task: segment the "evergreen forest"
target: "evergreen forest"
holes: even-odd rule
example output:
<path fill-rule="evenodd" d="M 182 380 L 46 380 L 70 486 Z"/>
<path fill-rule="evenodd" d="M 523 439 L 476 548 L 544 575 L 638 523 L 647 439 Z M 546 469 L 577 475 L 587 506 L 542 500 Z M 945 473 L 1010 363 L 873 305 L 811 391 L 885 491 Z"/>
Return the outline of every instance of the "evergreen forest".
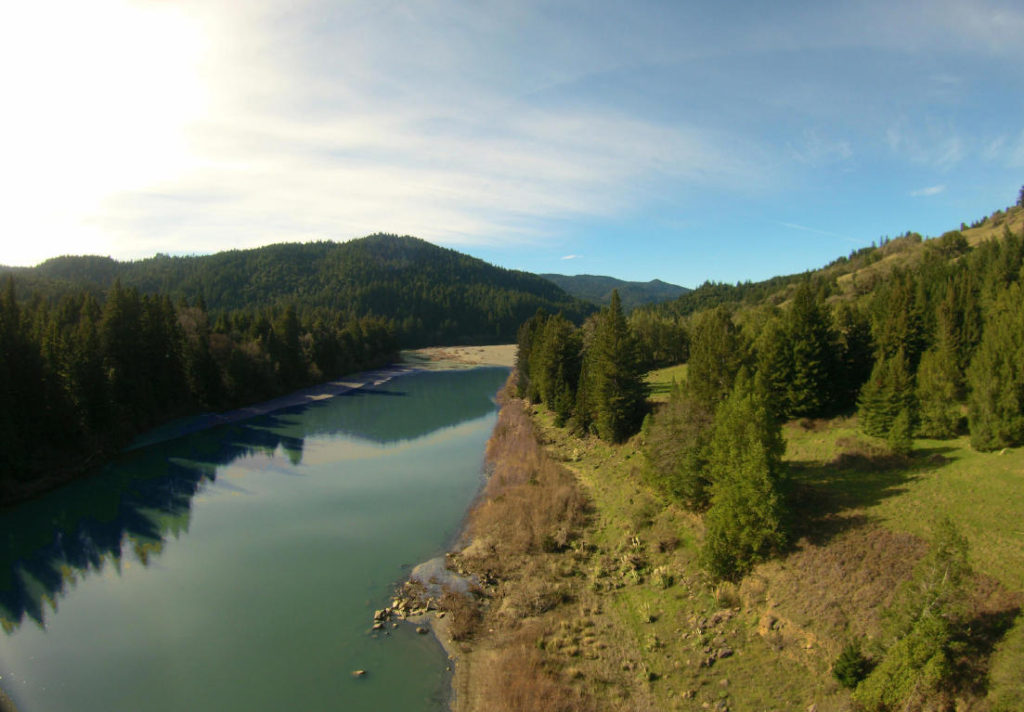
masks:
<path fill-rule="evenodd" d="M 820 516 L 809 504 L 815 494 L 789 477 L 801 469 L 785 462 L 784 426 L 824 433 L 837 422 L 854 423 L 865 439 L 846 438 L 862 451 L 824 466 L 823 476 L 839 477 L 852 462 L 863 463 L 862 475 L 945 462 L 939 453 L 916 459 L 914 442 L 965 440 L 978 453 L 1004 452 L 1024 445 L 1024 311 L 1024 205 L 930 240 L 912 232 L 855 252 L 817 271 L 737 285 L 707 284 L 671 302 L 640 308 L 624 318 L 616 295 L 610 305 L 575 329 L 563 316 L 539 312 L 519 329 L 518 395 L 549 410 L 554 424 L 578 438 L 596 437 L 609 443 L 630 443 L 644 458 L 633 470 L 660 498 L 699 520 L 699 564 L 717 590 L 742 590 L 756 566 L 793 555 L 797 538 L 828 536 L 808 523 Z M 970 647 L 1000 639 L 1019 607 L 995 627 L 981 632 L 967 542 L 955 522 L 947 518 L 934 522 L 931 547 L 883 609 L 881 633 L 865 649 L 855 635 L 831 667 L 836 680 L 852 691 L 855 710 L 946 709 L 985 677 L 977 668 L 989 654 Z M 682 363 L 683 374 L 656 407 L 648 401 L 644 373 L 653 367 Z"/>

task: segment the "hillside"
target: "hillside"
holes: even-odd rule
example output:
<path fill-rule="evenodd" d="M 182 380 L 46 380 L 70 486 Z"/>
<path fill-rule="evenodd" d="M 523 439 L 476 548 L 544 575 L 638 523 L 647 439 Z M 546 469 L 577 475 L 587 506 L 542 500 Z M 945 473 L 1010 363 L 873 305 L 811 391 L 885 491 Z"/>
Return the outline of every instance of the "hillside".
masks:
<path fill-rule="evenodd" d="M 278 244 L 254 249 L 228 251 L 206 256 L 158 256 L 133 262 L 119 262 L 107 257 L 67 256 L 49 260 L 34 268 L 8 271 L 17 277 L 20 288 L 57 296 L 83 287 L 102 294 L 117 280 L 146 294 L 163 293 L 176 303 L 185 300 L 194 303 L 201 299 L 212 313 L 295 304 L 301 310 L 329 309 L 350 318 L 371 315 L 389 320 L 403 346 L 508 342 L 514 340 L 518 325 L 540 308 L 564 314 L 577 321 L 594 309 L 572 298 L 550 282 L 532 274 L 492 266 L 482 260 L 411 237 L 375 235 L 343 243 L 323 242 Z"/>
<path fill-rule="evenodd" d="M 818 269 L 796 274 L 776 276 L 762 281 L 731 284 L 707 282 L 671 301 L 646 307 L 664 315 L 686 316 L 718 305 L 751 306 L 762 304 L 780 304 L 786 301 L 795 285 L 809 278 L 822 278 L 835 284 L 834 297 L 851 298 L 868 294 L 896 270 L 912 270 L 918 268 L 927 256 L 955 259 L 967 251 L 988 241 L 1001 239 L 1005 234 L 1019 234 L 1024 228 L 1024 207 L 1012 206 L 977 221 L 970 226 L 963 222 L 958 230 L 951 230 L 940 236 L 927 239 L 917 233 L 909 232 L 895 238 L 881 240 L 879 244 L 859 249 Z"/>
<path fill-rule="evenodd" d="M 585 274 L 572 276 L 556 274 L 541 274 L 540 276 L 554 283 L 573 297 L 602 306 L 610 303 L 612 290 L 618 290 L 623 306 L 627 311 L 644 304 L 654 304 L 675 299 L 692 290 L 656 279 L 646 282 L 631 282 L 607 276 L 589 275 Z"/>
<path fill-rule="evenodd" d="M 1018 206 L 929 240 L 914 232 L 865 248 L 808 273 L 734 285 L 707 284 L 671 303 L 633 311 L 626 327 L 617 301 L 581 330 L 540 314 L 521 329 L 519 371 L 507 409 L 525 421 L 506 455 L 513 466 L 530 436 L 546 451 L 529 460 L 537 469 L 518 478 L 549 487 L 552 494 L 499 492 L 478 505 L 491 542 L 509 528 L 494 512 L 521 496 L 557 504 L 555 493 L 576 486 L 574 497 L 534 526 L 535 536 L 551 545 L 498 553 L 506 570 L 483 603 L 477 650 L 484 661 L 502 656 L 501 670 L 540 669 L 567 709 L 867 710 L 1024 710 L 1024 559 L 1019 517 L 1024 470 L 1024 209 Z M 675 365 L 643 376 L 643 361 L 666 344 L 686 349 Z M 457 557 L 470 572 L 498 568 L 474 541 Z M 505 612 L 526 605 L 539 614 L 527 637 L 518 637 Z M 648 396 L 647 409 L 634 407 L 637 392 Z M 514 430 L 508 426 L 494 434 L 498 442 Z"/>

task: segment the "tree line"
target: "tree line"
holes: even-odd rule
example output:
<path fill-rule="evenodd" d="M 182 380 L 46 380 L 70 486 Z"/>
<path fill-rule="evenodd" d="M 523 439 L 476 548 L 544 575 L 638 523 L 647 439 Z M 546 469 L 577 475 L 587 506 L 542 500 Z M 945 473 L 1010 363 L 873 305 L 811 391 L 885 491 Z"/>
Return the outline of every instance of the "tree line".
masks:
<path fill-rule="evenodd" d="M 596 309 L 571 297 L 549 281 L 533 274 L 495 267 L 479 259 L 411 237 L 379 234 L 342 243 L 327 241 L 281 244 L 202 256 L 158 256 L 131 262 L 121 262 L 102 256 L 68 256 L 51 259 L 34 268 L 11 270 L 23 285 L 54 303 L 66 293 L 86 289 L 100 297 L 116 280 L 145 294 L 166 294 L 174 303 L 203 301 L 212 313 L 269 308 L 280 309 L 293 301 L 303 309 L 332 309 L 348 321 L 370 315 L 385 319 L 403 348 L 447 344 L 512 343 L 519 325 L 538 310 L 561 311 L 577 322 Z"/>
<path fill-rule="evenodd" d="M 705 517 L 704 564 L 716 578 L 736 578 L 786 545 L 791 523 L 785 493 L 781 423 L 793 418 L 815 418 L 855 412 L 864 433 L 885 439 L 894 453 L 909 454 L 914 437 L 948 438 L 968 433 L 975 449 L 991 450 L 1024 444 L 1024 235 L 1007 232 L 972 249 L 959 231 L 925 242 L 912 234 L 873 249 L 914 252 L 915 260 L 879 279 L 868 292 L 851 297 L 839 289 L 834 272 L 826 270 L 784 283 L 782 292 L 755 305 L 720 304 L 685 315 L 652 309 L 635 311 L 627 321 L 616 302 L 577 328 L 561 315 L 538 314 L 524 324 L 519 331 L 519 394 L 554 411 L 557 422 L 611 441 L 623 441 L 641 430 L 647 477 L 665 495 Z M 686 361 L 686 382 L 676 385 L 667 403 L 648 415 L 642 373 L 651 366 Z"/>
<path fill-rule="evenodd" d="M 24 289 L 21 295 L 13 277 L 8 278 L 0 296 L 0 437 L 6 446 L 0 452 L 0 502 L 34 491 L 43 482 L 60 480 L 85 469 L 129 443 L 138 433 L 174 418 L 209 410 L 222 410 L 263 400 L 333 377 L 386 363 L 398 350 L 394 332 L 384 320 L 374 317 L 348 318 L 326 309 L 303 309 L 294 304 L 278 307 L 210 311 L 202 300 L 173 302 L 167 294 L 144 294 L 117 281 L 98 298 L 91 289 L 69 290 L 53 301 Z"/>

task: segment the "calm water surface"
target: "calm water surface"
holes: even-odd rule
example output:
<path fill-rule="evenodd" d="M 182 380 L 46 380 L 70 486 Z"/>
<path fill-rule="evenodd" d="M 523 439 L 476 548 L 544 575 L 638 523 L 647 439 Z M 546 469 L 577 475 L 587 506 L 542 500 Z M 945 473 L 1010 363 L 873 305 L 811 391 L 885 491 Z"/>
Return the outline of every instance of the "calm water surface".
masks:
<path fill-rule="evenodd" d="M 23 712 L 301 710 L 435 710 L 444 707 L 446 658 L 431 636 L 418 636 L 407 625 L 377 639 L 368 633 L 373 610 L 388 604 L 394 584 L 415 564 L 439 554 L 454 535 L 481 482 L 484 446 L 497 418 L 493 396 L 507 376 L 507 368 L 409 374 L 366 390 L 131 451 L 99 475 L 0 514 L 0 684 Z M 370 671 L 364 679 L 350 676 L 357 667 Z"/>

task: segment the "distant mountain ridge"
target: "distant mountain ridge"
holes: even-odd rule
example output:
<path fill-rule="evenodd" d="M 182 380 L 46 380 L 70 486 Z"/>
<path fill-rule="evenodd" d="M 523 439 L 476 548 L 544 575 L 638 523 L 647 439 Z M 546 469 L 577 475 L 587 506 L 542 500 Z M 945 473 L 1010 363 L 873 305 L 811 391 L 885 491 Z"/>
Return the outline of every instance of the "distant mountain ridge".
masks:
<path fill-rule="evenodd" d="M 607 276 L 591 275 L 585 274 L 572 276 L 556 274 L 541 274 L 540 276 L 552 282 L 574 297 L 599 305 L 606 305 L 610 302 L 612 290 L 618 290 L 621 301 L 624 309 L 629 310 L 644 304 L 653 304 L 675 299 L 692 290 L 656 279 L 646 282 L 627 281 Z"/>
<path fill-rule="evenodd" d="M 244 250 L 232 250 L 204 256 L 157 256 L 128 263 L 98 256 L 67 256 L 51 259 L 33 268 L 7 268 L 23 287 L 53 296 L 81 287 L 103 293 L 118 279 L 124 287 L 136 287 L 140 292 L 167 294 L 174 302 L 202 300 L 211 312 L 280 306 L 291 302 L 301 309 L 329 309 L 354 317 L 371 315 L 388 319 L 404 346 L 513 342 L 519 325 L 541 308 L 580 321 L 595 308 L 574 298 L 554 284 L 534 274 L 497 267 L 476 258 L 414 237 L 378 234 L 341 243 L 331 242 L 285 243 Z"/>

